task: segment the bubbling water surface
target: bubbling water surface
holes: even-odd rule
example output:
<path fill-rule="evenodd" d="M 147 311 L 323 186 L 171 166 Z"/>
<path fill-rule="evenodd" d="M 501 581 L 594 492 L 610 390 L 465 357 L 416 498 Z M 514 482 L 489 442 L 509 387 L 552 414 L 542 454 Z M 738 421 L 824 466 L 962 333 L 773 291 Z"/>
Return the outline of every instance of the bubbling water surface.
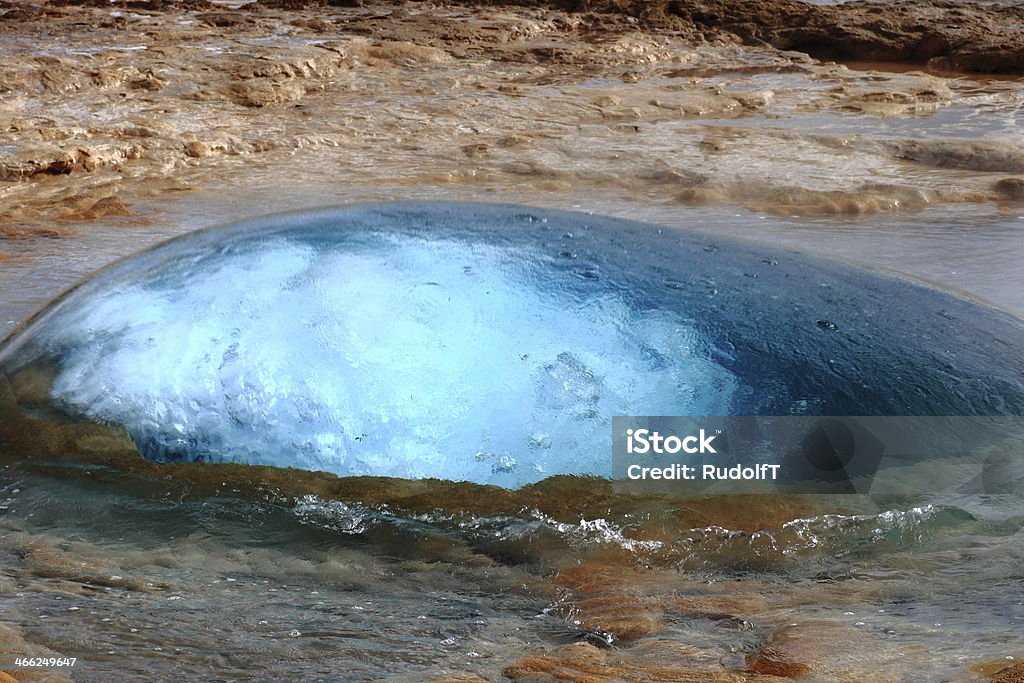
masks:
<path fill-rule="evenodd" d="M 991 354 L 1024 339 L 1019 320 L 931 289 L 808 257 L 624 221 L 520 207 L 471 204 L 396 204 L 278 216 L 193 234 L 114 265 L 52 304 L 0 351 L 0 364 L 12 379 L 29 367 L 50 377 L 47 399 L 52 409 L 83 419 L 124 428 L 144 455 L 155 461 L 204 461 L 285 466 L 340 474 L 463 480 L 517 487 L 556 474 L 608 475 L 610 419 L 613 415 L 842 414 L 1008 414 L 1024 407 L 1023 360 L 1014 353 Z"/>

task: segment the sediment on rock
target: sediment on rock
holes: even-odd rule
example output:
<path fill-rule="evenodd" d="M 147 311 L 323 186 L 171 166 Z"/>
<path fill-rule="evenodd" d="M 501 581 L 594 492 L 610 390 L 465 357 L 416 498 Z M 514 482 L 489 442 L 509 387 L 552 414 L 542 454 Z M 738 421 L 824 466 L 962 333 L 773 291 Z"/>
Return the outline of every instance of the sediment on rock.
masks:
<path fill-rule="evenodd" d="M 833 5 L 810 4 L 799 0 L 772 0 L 768 2 L 750 2 L 746 0 L 655 0 L 501 0 L 494 2 L 469 0 L 466 4 L 508 4 L 555 8 L 572 12 L 623 14 L 655 27 L 678 29 L 692 27 L 728 33 L 750 44 L 767 43 L 779 49 L 801 51 L 818 58 L 926 64 L 939 68 L 988 73 L 1020 73 L 1024 68 L 1024 35 L 1016 28 L 1024 19 L 1024 7 L 1006 4 L 987 4 L 968 2 L 948 3 L 941 0 L 905 0 L 889 3 L 857 1 Z"/>
<path fill-rule="evenodd" d="M 954 202 L 1019 201 L 1024 154 L 1016 141 L 978 128 L 977 139 L 932 128 L 926 118 L 958 108 L 987 84 L 920 72 L 862 71 L 777 49 L 796 46 L 796 36 L 828 25 L 837 46 L 851 44 L 846 58 L 923 59 L 935 51 L 901 52 L 899 45 L 933 25 L 943 33 L 956 18 L 963 44 L 948 40 L 951 52 L 997 41 L 1017 9 L 959 3 L 956 8 L 934 1 L 813 6 L 793 0 L 747 3 L 538 0 L 444 4 L 372 2 L 358 8 L 303 0 L 258 0 L 235 10 L 198 1 L 153 0 L 112 7 L 93 0 L 31 5 L 3 1 L 0 33 L 27 47 L 0 65 L 0 185 L 0 238 L 66 237 L 74 222 L 104 220 L 127 226 L 151 223 L 156 198 L 194 189 L 325 185 L 360 193 L 382 191 L 403 195 L 409 186 L 509 192 L 522 196 L 588 194 L 658 205 L 730 204 L 787 216 L 843 216 L 917 209 Z M 885 133 L 883 119 L 919 119 L 929 135 L 901 140 Z M 777 125 L 790 116 L 841 118 L 846 131 Z M 1011 116 L 1024 91 L 1000 80 L 1001 111 Z"/>
<path fill-rule="evenodd" d="M 1007 3 L 947 2 L 940 0 L 903 0 L 886 4 L 862 0 L 834 5 L 811 4 L 800 0 L 775 0 L 752 3 L 745 0 L 653 0 L 456 0 L 452 4 L 475 6 L 521 6 L 577 13 L 625 16 L 648 28 L 680 30 L 694 29 L 729 35 L 749 44 L 768 44 L 783 50 L 802 51 L 817 58 L 925 64 L 938 68 L 983 73 L 1021 73 L 1024 69 L 1024 33 L 1015 28 L 1024 22 L 1024 7 Z M 222 10 L 205 0 L 130 0 L 121 6 L 138 11 L 214 10 L 197 15 L 199 20 L 212 26 L 230 29 L 251 21 L 250 12 L 261 9 L 296 10 L 319 6 L 356 7 L 390 4 L 357 0 L 259 0 L 236 11 Z M 12 22 L 40 17 L 59 8 L 107 6 L 106 0 L 53 0 L 45 7 L 4 2 L 0 22 Z"/>
<path fill-rule="evenodd" d="M 1009 666 L 998 672 L 990 679 L 991 683 L 1024 683 L 1024 663 L 1020 663 Z"/>

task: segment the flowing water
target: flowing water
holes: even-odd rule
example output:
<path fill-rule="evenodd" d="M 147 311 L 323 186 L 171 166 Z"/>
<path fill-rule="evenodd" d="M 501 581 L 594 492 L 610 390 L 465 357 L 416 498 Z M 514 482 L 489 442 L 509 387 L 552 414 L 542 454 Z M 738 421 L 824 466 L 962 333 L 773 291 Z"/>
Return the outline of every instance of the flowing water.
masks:
<path fill-rule="evenodd" d="M 510 516 L 403 515 L 378 507 L 331 503 L 309 496 L 288 507 L 238 499 L 229 482 L 221 494 L 191 501 L 172 485 L 151 482 L 139 492 L 121 482 L 29 474 L 11 466 L 4 470 L 4 613 L 37 652 L 41 646 L 82 660 L 74 672 L 79 680 L 240 680 L 428 680 L 462 672 L 497 681 L 500 669 L 527 653 L 577 642 L 615 643 L 609 633 L 579 625 L 570 594 L 555 594 L 539 577 L 613 547 L 662 573 L 649 595 L 711 599 L 734 595 L 732 614 L 678 611 L 649 642 L 679 641 L 691 648 L 687 669 L 743 668 L 744 656 L 789 624 L 817 624 L 817 639 L 806 656 L 827 671 L 826 680 L 958 681 L 968 664 L 1019 652 L 1024 609 L 1019 596 L 1023 509 L 1018 498 L 995 497 L 958 506 L 955 501 L 876 513 L 794 520 L 780 529 L 750 535 L 715 526 L 686 530 L 670 543 L 628 541 L 628 520 L 591 519 L 559 524 L 537 512 Z M 656 653 L 634 660 L 637 672 L 666 660 Z"/>

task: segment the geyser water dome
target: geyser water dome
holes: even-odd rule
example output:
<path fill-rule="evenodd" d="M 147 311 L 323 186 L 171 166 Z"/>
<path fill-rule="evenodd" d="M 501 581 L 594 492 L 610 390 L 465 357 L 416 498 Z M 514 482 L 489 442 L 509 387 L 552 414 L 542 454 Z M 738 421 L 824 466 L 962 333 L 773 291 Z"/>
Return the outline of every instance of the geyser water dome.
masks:
<path fill-rule="evenodd" d="M 47 377 L 45 411 L 124 428 L 145 457 L 159 461 L 214 461 L 287 466 L 352 475 L 445 478 L 517 486 L 559 473 L 610 473 L 610 420 L 613 415 L 841 414 L 852 415 L 1020 415 L 1024 400 L 1021 322 L 1006 315 L 924 287 L 789 252 L 773 251 L 628 221 L 521 207 L 466 204 L 402 204 L 356 207 L 266 218 L 184 236 L 109 267 L 51 304 L 0 349 L 0 369 L 14 385 L 24 373 Z"/>

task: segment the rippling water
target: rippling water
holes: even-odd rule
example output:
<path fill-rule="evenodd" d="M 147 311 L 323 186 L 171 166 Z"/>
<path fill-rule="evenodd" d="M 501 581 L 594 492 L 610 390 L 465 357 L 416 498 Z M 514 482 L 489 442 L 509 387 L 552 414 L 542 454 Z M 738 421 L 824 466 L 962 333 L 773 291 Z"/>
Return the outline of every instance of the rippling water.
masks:
<path fill-rule="evenodd" d="M 1024 617 L 1019 570 L 1024 554 L 1024 512 L 1019 497 L 995 497 L 798 518 L 753 533 L 716 524 L 675 531 L 659 540 L 634 538 L 643 521 L 671 515 L 672 501 L 641 511 L 562 523 L 536 510 L 496 516 L 456 513 L 403 513 L 385 506 L 342 503 L 304 495 L 291 504 L 273 504 L 241 496 L 227 481 L 218 496 L 190 497 L 180 484 L 104 475 L 60 477 L 7 465 L 2 472 L 3 612 L 30 643 L 83 659 L 76 680 L 107 680 L 116 673 L 156 678 L 334 680 L 426 680 L 460 673 L 492 680 L 525 652 L 583 642 L 625 651 L 652 642 L 685 642 L 693 648 L 688 665 L 706 669 L 743 668 L 744 658 L 789 624 L 821 623 L 819 650 L 835 650 L 825 665 L 828 680 L 936 681 L 964 675 L 965 665 L 1019 651 Z M 620 565 L 652 599 L 715 603 L 725 589 L 729 610 L 694 607 L 667 610 L 665 627 L 636 645 L 588 621 L 573 602 L 587 598 L 586 589 L 556 590 L 546 580 L 555 572 L 618 552 Z"/>
<path fill-rule="evenodd" d="M 504 192 L 485 196 L 489 200 L 501 200 L 615 216 L 712 234 L 729 236 L 767 245 L 782 245 L 810 253 L 922 279 L 935 286 L 976 297 L 1019 316 L 1024 316 L 1024 280 L 1018 267 L 1024 258 L 1024 209 L 986 205 L 948 205 L 904 213 L 845 218 L 782 217 L 721 206 L 684 208 L 627 202 L 581 192 L 566 196 Z M 165 239 L 251 214 L 249 207 L 265 202 L 272 185 L 261 185 L 256 178 L 250 188 L 222 198 L 203 197 L 192 200 L 186 206 L 170 203 L 160 223 L 140 229 L 99 223 L 69 240 L 10 241 L 3 246 L 12 259 L 0 271 L 0 324 L 9 329 L 33 313 L 64 288 L 102 266 Z M 381 187 L 373 191 L 331 186 L 313 189 L 297 187 L 274 202 L 267 210 L 294 210 L 352 202 L 403 199 L 444 200 L 454 199 L 481 200 L 480 193 L 474 188 L 430 187 Z"/>

